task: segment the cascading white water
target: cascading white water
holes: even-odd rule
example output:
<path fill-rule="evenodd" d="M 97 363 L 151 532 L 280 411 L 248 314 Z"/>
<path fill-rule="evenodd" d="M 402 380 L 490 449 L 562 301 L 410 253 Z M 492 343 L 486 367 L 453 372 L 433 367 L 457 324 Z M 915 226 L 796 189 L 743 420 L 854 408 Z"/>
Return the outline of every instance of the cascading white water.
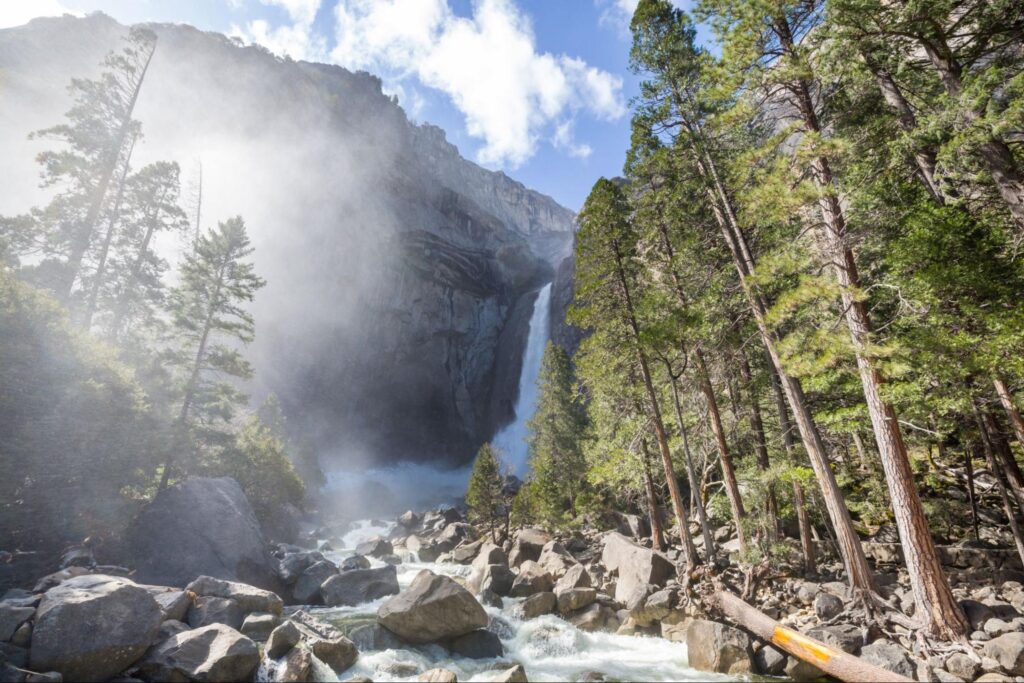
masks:
<path fill-rule="evenodd" d="M 495 436 L 492 443 L 498 450 L 504 464 L 512 474 L 522 478 L 527 474 L 528 464 L 528 447 L 526 441 L 528 434 L 527 422 L 531 419 L 535 411 L 537 396 L 537 380 L 540 372 L 544 351 L 549 338 L 549 326 L 551 283 L 539 291 L 530 321 L 528 339 L 524 354 L 519 383 L 514 420 Z"/>

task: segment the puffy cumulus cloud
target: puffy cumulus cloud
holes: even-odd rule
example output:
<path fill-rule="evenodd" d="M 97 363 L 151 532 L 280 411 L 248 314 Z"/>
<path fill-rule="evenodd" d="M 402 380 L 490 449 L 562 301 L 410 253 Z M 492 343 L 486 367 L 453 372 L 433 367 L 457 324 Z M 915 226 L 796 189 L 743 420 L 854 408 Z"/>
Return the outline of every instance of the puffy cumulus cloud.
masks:
<path fill-rule="evenodd" d="M 259 44 L 276 54 L 293 58 L 314 61 L 324 61 L 327 56 L 327 45 L 323 37 L 315 33 L 313 26 L 321 5 L 321 0 L 259 0 L 263 5 L 280 7 L 286 13 L 291 23 L 274 26 L 264 19 L 253 20 L 242 26 L 232 25 L 230 34 L 247 42 Z"/>
<path fill-rule="evenodd" d="M 554 146 L 577 156 L 586 156 L 591 149 L 572 142 L 572 123 L 582 110 L 600 119 L 613 120 L 625 115 L 621 79 L 575 58 L 538 51 L 530 20 L 511 0 L 476 0 L 470 17 L 456 16 L 446 0 L 341 0 L 336 7 L 337 44 L 330 57 L 347 68 L 381 71 L 398 80 L 414 76 L 425 86 L 444 92 L 465 118 L 467 132 L 484 142 L 476 157 L 482 163 L 515 167 L 532 157 L 540 140 L 549 138 Z"/>
<path fill-rule="evenodd" d="M 74 12 L 65 7 L 57 0 L 0 0 L 0 29 L 23 25 L 34 18 L 44 16 L 60 16 L 64 14 L 81 14 L 78 12 Z"/>

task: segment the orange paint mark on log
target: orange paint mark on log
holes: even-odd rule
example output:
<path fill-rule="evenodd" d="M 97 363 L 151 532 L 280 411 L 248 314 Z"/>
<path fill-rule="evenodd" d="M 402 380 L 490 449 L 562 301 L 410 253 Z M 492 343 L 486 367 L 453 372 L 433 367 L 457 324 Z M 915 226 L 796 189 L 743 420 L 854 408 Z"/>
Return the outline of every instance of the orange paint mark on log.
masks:
<path fill-rule="evenodd" d="M 789 651 L 793 648 L 800 650 L 808 661 L 813 660 L 819 663 L 826 663 L 833 657 L 832 652 L 826 647 L 810 639 L 795 631 L 782 626 L 776 626 L 773 632 L 771 642 Z"/>

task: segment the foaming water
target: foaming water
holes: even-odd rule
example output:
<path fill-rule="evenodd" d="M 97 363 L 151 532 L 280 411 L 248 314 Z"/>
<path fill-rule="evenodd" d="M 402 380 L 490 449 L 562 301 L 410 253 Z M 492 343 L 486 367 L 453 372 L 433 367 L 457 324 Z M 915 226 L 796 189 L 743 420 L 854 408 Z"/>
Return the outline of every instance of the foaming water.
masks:
<path fill-rule="evenodd" d="M 515 419 L 494 437 L 493 444 L 501 453 L 504 464 L 518 477 L 525 478 L 528 468 L 527 424 L 535 412 L 538 388 L 537 383 L 545 349 L 549 336 L 549 323 L 551 284 L 549 283 L 538 292 L 529 326 L 529 336 L 524 354 L 515 409 Z"/>
<path fill-rule="evenodd" d="M 345 680 L 362 675 L 374 680 L 415 681 L 423 671 L 440 667 L 454 672 L 460 681 L 485 681 L 517 663 L 523 665 L 530 681 L 574 681 L 590 674 L 599 674 L 608 680 L 682 681 L 728 681 L 737 679 L 694 670 L 688 666 L 686 645 L 659 638 L 583 632 L 554 614 L 524 621 L 514 617 L 516 605 L 523 600 L 506 598 L 502 609 L 484 607 L 491 619 L 491 628 L 501 639 L 505 652 L 502 658 L 477 660 L 452 656 L 444 647 L 432 645 L 361 652 L 356 664 L 341 675 Z M 422 569 L 458 578 L 468 576 L 471 567 L 452 563 L 422 562 L 411 552 L 397 568 L 399 585 L 404 591 Z M 362 520 L 341 538 L 344 546 L 324 554 L 338 563 L 352 554 L 357 544 L 376 535 L 388 536 L 395 524 Z M 351 607 L 309 608 L 313 614 L 344 629 L 345 623 L 375 618 L 377 610 L 389 597 Z M 270 683 L 278 670 L 273 662 L 265 662 L 258 680 Z M 323 670 L 315 669 L 315 680 L 339 680 L 332 674 L 327 678 Z M 371 559 L 371 565 L 382 566 L 381 562 Z"/>

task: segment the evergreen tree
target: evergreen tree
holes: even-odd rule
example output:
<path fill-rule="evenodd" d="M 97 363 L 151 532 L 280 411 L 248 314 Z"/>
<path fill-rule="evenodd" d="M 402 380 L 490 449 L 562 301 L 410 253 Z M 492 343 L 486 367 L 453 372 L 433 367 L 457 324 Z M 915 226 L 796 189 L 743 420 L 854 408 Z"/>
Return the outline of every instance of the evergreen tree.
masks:
<path fill-rule="evenodd" d="M 539 390 L 535 413 L 529 423 L 530 433 L 529 440 L 530 466 L 533 476 L 534 498 L 540 516 L 547 524 L 558 527 L 577 516 L 577 501 L 585 480 L 586 464 L 583 454 L 582 442 L 585 428 L 585 414 L 569 356 L 561 347 L 549 342 L 545 350 L 538 382 Z"/>
<path fill-rule="evenodd" d="M 96 80 L 73 79 L 70 88 L 75 104 L 66 114 L 66 122 L 38 132 L 32 135 L 61 143 L 61 148 L 43 152 L 38 156 L 44 186 L 58 188 L 58 193 L 46 208 L 32 211 L 30 228 L 34 234 L 33 239 L 22 240 L 22 246 L 43 257 L 43 261 L 32 269 L 34 280 L 54 289 L 64 300 L 69 300 L 73 289 L 85 273 L 84 264 L 93 243 L 101 216 L 111 200 L 111 186 L 125 167 L 140 131 L 138 122 L 132 117 L 156 44 L 156 36 L 146 29 L 132 28 L 122 51 L 109 54 L 103 64 L 105 70 Z"/>
<path fill-rule="evenodd" d="M 489 530 L 494 544 L 499 542 L 498 530 L 506 525 L 510 511 L 504 495 L 504 482 L 500 471 L 498 459 L 494 450 L 489 443 L 485 443 L 479 450 L 475 459 L 465 495 L 465 501 L 469 509 L 469 519 L 472 523 L 484 526 Z"/>
<path fill-rule="evenodd" d="M 176 421 L 176 448 L 186 448 L 193 430 L 202 432 L 200 440 L 205 444 L 217 440 L 220 430 L 216 427 L 230 421 L 236 408 L 245 402 L 245 396 L 230 383 L 219 380 L 224 376 L 240 379 L 249 379 L 253 371 L 236 346 L 253 341 L 255 329 L 253 318 L 244 306 L 266 282 L 254 273 L 253 265 L 245 260 L 252 252 L 244 223 L 240 216 L 223 222 L 200 238 L 193 253 L 187 255 L 180 272 L 181 283 L 171 293 L 169 306 L 178 343 L 169 360 L 180 370 L 182 398 Z M 166 487 L 177 459 L 173 452 L 167 456 L 160 487 Z"/>

